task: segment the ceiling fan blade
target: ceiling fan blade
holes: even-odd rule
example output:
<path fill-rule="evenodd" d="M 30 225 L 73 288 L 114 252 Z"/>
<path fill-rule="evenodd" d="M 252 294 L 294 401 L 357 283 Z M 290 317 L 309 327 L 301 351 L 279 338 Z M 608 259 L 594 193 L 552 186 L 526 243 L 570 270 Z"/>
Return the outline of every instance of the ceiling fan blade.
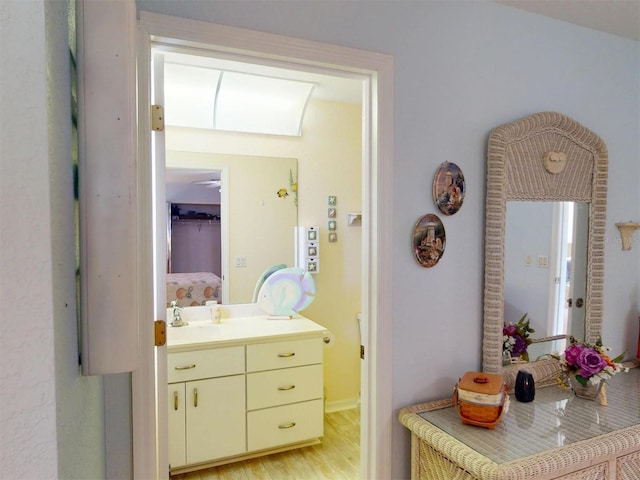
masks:
<path fill-rule="evenodd" d="M 211 179 L 213 180 L 207 180 L 195 181 L 191 182 L 192 184 L 199 185 L 220 185 L 221 181 L 219 180 Z"/>

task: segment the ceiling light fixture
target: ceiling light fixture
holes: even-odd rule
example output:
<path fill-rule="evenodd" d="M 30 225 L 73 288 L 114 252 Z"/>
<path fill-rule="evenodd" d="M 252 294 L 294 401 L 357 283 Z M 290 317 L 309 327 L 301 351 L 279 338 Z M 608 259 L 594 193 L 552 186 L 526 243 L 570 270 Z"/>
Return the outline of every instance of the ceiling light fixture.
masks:
<path fill-rule="evenodd" d="M 172 63 L 165 63 L 165 121 L 167 125 L 197 128 L 205 128 L 241 132 L 295 136 L 301 136 L 303 119 L 307 104 L 315 85 L 314 83 L 237 72 L 223 71 L 197 66 Z"/>
<path fill-rule="evenodd" d="M 214 128 L 218 129 L 253 133 L 297 136 L 301 135 L 303 118 L 309 98 L 314 88 L 314 84 L 306 82 L 233 72 L 222 72 L 216 96 L 214 112 Z"/>

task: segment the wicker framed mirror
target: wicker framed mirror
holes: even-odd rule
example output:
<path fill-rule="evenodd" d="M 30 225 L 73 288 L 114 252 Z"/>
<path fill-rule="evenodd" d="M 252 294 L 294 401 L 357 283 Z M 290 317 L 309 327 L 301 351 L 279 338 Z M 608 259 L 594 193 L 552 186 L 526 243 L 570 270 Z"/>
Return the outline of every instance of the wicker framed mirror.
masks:
<path fill-rule="evenodd" d="M 589 203 L 584 330 L 585 341 L 595 341 L 600 334 L 603 317 L 604 243 L 606 208 L 608 156 L 606 146 L 597 135 L 567 116 L 554 112 L 542 112 L 499 126 L 491 132 L 488 145 L 485 233 L 485 264 L 483 354 L 483 370 L 492 373 L 503 373 L 507 382 L 512 385 L 519 365 L 502 365 L 505 287 L 504 280 L 505 220 L 508 200 L 534 201 L 538 202 L 569 201 Z M 527 365 L 527 370 L 531 371 L 537 379 L 546 378 L 558 368 L 556 361 L 542 360 Z"/>

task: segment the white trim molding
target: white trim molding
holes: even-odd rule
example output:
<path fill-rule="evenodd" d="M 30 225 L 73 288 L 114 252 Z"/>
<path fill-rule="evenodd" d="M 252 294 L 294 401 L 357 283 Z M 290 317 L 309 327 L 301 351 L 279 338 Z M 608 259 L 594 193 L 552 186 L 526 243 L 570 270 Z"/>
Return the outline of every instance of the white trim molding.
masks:
<path fill-rule="evenodd" d="M 264 65 L 299 68 L 330 74 L 350 74 L 365 79 L 365 107 L 363 129 L 363 235 L 364 243 L 362 275 L 363 287 L 363 341 L 367 357 L 362 363 L 361 478 L 391 478 L 391 442 L 394 417 L 392 407 L 392 302 L 391 298 L 393 147 L 393 57 L 383 54 L 163 15 L 141 11 L 139 15 L 138 69 L 139 75 L 139 146 L 138 177 L 150 179 L 150 154 L 151 136 L 148 119 L 150 84 L 148 70 L 151 44 L 162 44 L 169 48 L 196 48 L 210 55 Z M 157 454 L 148 446 L 157 444 L 162 451 L 162 439 L 157 438 L 156 412 L 152 388 L 154 372 L 154 351 L 151 326 L 153 304 L 151 254 L 149 247 L 153 241 L 150 223 L 151 187 L 148 181 L 139 180 L 139 251 L 138 260 L 140 299 L 140 367 L 133 377 L 134 425 L 134 478 L 167 478 L 167 469 L 157 465 Z"/>
<path fill-rule="evenodd" d="M 77 4 L 78 61 L 78 116 L 80 244 L 81 352 L 82 374 L 87 375 L 109 374 L 134 371 L 137 367 L 138 327 L 133 314 L 136 310 L 136 230 L 137 226 L 136 181 L 136 94 L 135 41 L 136 10 L 134 1 L 98 2 L 79 0 Z"/>

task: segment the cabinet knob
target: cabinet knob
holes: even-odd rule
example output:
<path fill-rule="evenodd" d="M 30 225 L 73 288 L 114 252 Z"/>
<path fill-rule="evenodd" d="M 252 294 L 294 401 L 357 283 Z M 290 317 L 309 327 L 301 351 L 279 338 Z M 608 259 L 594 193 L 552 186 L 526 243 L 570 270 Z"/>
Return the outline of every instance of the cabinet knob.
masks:
<path fill-rule="evenodd" d="M 194 388 L 193 393 L 193 403 L 194 407 L 197 407 L 198 405 L 198 392 L 197 388 Z"/>
<path fill-rule="evenodd" d="M 174 410 L 177 411 L 179 407 L 178 403 L 179 397 L 178 393 L 176 390 L 174 393 Z"/>
<path fill-rule="evenodd" d="M 292 422 L 288 423 L 279 425 L 278 429 L 286 429 L 294 427 L 296 424 L 295 422 Z"/>

